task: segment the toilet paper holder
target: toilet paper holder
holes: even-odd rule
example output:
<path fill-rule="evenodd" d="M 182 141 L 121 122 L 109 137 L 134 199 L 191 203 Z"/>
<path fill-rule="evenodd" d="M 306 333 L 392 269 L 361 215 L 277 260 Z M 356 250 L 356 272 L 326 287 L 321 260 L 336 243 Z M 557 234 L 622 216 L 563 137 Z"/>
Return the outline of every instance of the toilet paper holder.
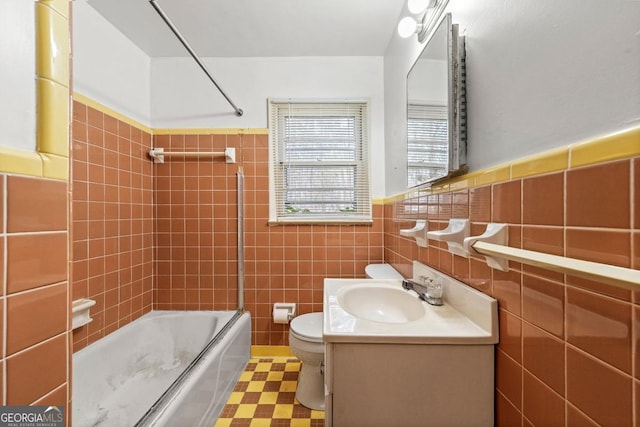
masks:
<path fill-rule="evenodd" d="M 273 318 L 275 323 L 288 323 L 295 315 L 296 307 L 296 303 L 275 303 L 273 307 Z"/>

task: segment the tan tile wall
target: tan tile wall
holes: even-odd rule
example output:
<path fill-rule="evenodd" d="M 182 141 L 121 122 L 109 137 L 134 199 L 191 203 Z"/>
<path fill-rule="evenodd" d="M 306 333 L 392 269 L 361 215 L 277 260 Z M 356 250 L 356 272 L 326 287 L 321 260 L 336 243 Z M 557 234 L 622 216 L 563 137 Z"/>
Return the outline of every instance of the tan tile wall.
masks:
<path fill-rule="evenodd" d="M 237 305 L 237 205 L 236 172 L 242 167 L 245 177 L 245 308 L 252 313 L 252 345 L 288 345 L 288 326 L 272 323 L 272 307 L 275 302 L 296 302 L 300 313 L 322 310 L 322 284 L 325 277 L 364 277 L 364 267 L 369 263 L 382 261 L 382 205 L 374 206 L 374 226 L 304 225 L 268 226 L 268 136 L 263 134 L 217 135 L 156 135 L 154 145 L 175 150 L 223 151 L 225 147 L 236 147 L 236 164 L 226 164 L 222 159 L 206 160 L 172 159 L 163 164 L 155 165 L 156 199 L 158 308 L 173 309 L 234 309 Z"/>
<path fill-rule="evenodd" d="M 73 299 L 90 298 L 97 302 L 91 309 L 92 322 L 75 330 L 73 334 L 74 351 L 78 350 L 151 310 L 153 285 L 153 197 L 152 164 L 147 154 L 151 146 L 151 135 L 109 115 L 76 101 L 73 107 L 72 140 L 72 279 Z"/>
<path fill-rule="evenodd" d="M 9 175 L 0 175 L 0 251 L 3 255 L 0 259 L 1 302 L 0 307 L 4 340 L 0 369 L 6 374 L 0 375 L 0 400 L 3 405 L 22 405 L 35 404 L 64 405 L 67 412 L 68 391 L 69 387 L 67 373 L 70 350 L 68 299 L 67 241 L 68 237 L 67 214 L 67 199 L 68 187 L 66 182 L 32 177 Z"/>
<path fill-rule="evenodd" d="M 496 354 L 496 388 L 497 426 L 599 425 L 622 426 L 638 425 L 640 421 L 640 353 L 638 347 L 640 332 L 640 294 L 590 281 L 512 262 L 508 273 L 489 268 L 481 258 L 464 258 L 450 254 L 442 243 L 431 241 L 429 248 L 418 248 L 415 242 L 399 235 L 399 230 L 413 224 L 400 218 L 405 205 L 420 206 L 416 218 L 428 218 L 430 230 L 443 229 L 449 217 L 471 218 L 473 235 L 481 234 L 488 222 L 509 223 L 509 245 L 516 247 L 626 267 L 640 270 L 640 158 L 607 163 L 442 194 L 413 194 L 405 201 L 385 205 L 385 259 L 405 274 L 410 275 L 410 262 L 416 259 L 447 273 L 499 300 L 500 340 Z"/>
<path fill-rule="evenodd" d="M 240 163 L 227 164 L 222 158 L 185 158 L 171 157 L 163 164 L 154 164 L 156 244 L 156 273 L 157 290 L 154 301 L 157 309 L 182 310 L 233 310 L 237 308 L 237 203 L 236 176 Z M 236 135 L 157 135 L 153 145 L 169 151 L 223 151 L 225 146 L 240 148 L 240 137 Z"/>

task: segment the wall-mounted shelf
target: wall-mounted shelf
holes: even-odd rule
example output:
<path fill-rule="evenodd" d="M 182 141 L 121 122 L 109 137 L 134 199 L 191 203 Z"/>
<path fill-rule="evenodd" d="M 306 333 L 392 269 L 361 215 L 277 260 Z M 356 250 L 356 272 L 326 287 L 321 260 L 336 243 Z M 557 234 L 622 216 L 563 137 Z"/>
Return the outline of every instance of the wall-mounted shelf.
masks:
<path fill-rule="evenodd" d="M 90 316 L 89 308 L 96 304 L 96 301 L 90 299 L 85 298 L 81 299 L 75 300 L 72 303 L 72 329 L 76 329 L 89 323 L 93 320 Z"/>
<path fill-rule="evenodd" d="M 468 237 L 470 228 L 469 221 L 468 219 L 450 219 L 448 225 L 444 230 L 434 231 L 430 231 L 427 233 L 427 237 L 433 240 L 447 242 L 449 252 L 464 257 L 468 257 L 469 255 L 463 246 L 464 239 Z"/>
<path fill-rule="evenodd" d="M 404 229 L 400 230 L 400 235 L 407 237 L 411 237 L 415 238 L 417 245 L 421 247 L 428 247 L 427 234 L 427 229 L 428 229 L 426 220 L 416 220 L 416 223 L 414 227 L 410 229 Z"/>
<path fill-rule="evenodd" d="M 463 242 L 463 247 L 468 254 L 477 255 L 482 255 L 473 245 L 478 242 L 483 242 L 506 246 L 508 245 L 508 226 L 505 224 L 490 223 L 483 234 L 478 236 L 473 236 L 465 238 Z M 508 260 L 500 257 L 494 257 L 490 255 L 484 254 L 485 259 L 488 265 L 493 268 L 496 268 L 502 271 L 508 271 Z"/>

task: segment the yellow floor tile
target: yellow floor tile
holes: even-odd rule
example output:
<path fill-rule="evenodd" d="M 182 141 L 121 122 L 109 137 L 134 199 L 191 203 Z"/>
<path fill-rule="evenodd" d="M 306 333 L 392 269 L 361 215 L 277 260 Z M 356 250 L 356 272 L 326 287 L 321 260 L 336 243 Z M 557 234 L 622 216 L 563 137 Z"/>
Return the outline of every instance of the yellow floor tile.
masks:
<path fill-rule="evenodd" d="M 230 427 L 234 426 L 253 427 L 322 427 L 324 423 L 324 412 L 311 410 L 301 405 L 295 398 L 298 375 L 302 364 L 295 358 L 252 358 L 249 362 L 245 371 L 241 376 L 234 390 L 230 396 L 215 427 Z"/>
<path fill-rule="evenodd" d="M 229 404 L 239 404 L 244 394 L 245 393 L 237 392 L 232 392 L 227 402 Z"/>
<path fill-rule="evenodd" d="M 297 381 L 282 381 L 281 384 L 279 391 L 282 392 L 295 392 L 296 390 L 297 385 Z"/>
<path fill-rule="evenodd" d="M 270 427 L 271 425 L 271 419 L 266 419 L 262 418 L 264 419 L 253 419 L 251 422 L 249 427 Z"/>
<path fill-rule="evenodd" d="M 255 411 L 257 407 L 257 404 L 240 404 L 235 414 L 235 418 L 253 418 Z"/>
<path fill-rule="evenodd" d="M 279 392 L 262 392 L 258 402 L 260 404 L 276 404 Z"/>
<path fill-rule="evenodd" d="M 269 372 L 267 377 L 267 381 L 282 381 L 283 379 L 284 372 L 282 371 L 271 371 L 273 372 Z"/>
<path fill-rule="evenodd" d="M 264 389 L 265 382 L 263 381 L 253 381 L 248 384 L 247 389 L 246 391 L 251 392 L 262 392 Z"/>
<path fill-rule="evenodd" d="M 278 418 L 291 419 L 293 414 L 293 409 L 294 405 L 292 404 L 288 404 L 280 405 L 276 404 L 275 407 L 274 411 L 273 416 L 274 419 Z"/>

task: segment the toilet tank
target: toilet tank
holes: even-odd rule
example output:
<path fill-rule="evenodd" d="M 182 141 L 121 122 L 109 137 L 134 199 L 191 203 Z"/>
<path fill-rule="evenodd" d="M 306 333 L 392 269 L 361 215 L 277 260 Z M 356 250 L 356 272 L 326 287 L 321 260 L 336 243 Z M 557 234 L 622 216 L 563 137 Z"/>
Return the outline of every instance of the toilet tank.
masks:
<path fill-rule="evenodd" d="M 370 264 L 365 267 L 365 273 L 367 278 L 376 279 L 403 279 L 403 276 L 389 264 L 382 263 L 380 264 Z"/>

